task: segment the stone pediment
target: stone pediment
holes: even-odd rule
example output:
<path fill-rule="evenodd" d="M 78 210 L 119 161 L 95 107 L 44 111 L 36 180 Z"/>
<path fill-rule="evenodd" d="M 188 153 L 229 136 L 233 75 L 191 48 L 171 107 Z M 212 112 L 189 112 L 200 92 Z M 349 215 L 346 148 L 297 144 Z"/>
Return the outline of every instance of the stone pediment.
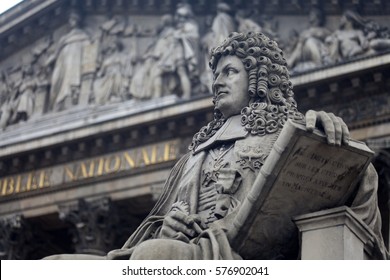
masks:
<path fill-rule="evenodd" d="M 44 122 L 52 116 L 61 116 L 62 111 L 84 118 L 84 113 L 98 113 L 100 109 L 90 109 L 94 106 L 103 106 L 102 112 L 114 104 L 157 99 L 166 96 L 175 95 L 184 100 L 211 94 L 212 74 L 207 65 L 208 52 L 217 42 L 218 38 L 226 36 L 223 32 L 253 30 L 261 32 L 278 41 L 285 51 L 293 76 L 293 82 L 302 112 L 322 92 L 336 92 L 348 86 L 343 79 L 347 76 L 352 88 L 359 88 L 363 82 L 362 73 L 375 69 L 374 80 L 383 81 L 386 76 L 382 70 L 389 61 L 388 52 L 390 48 L 389 24 L 386 15 L 388 7 L 382 0 L 363 4 L 358 1 L 324 1 L 318 6 L 318 1 L 312 1 L 305 6 L 299 1 L 274 1 L 261 3 L 257 1 L 227 1 L 236 13 L 228 14 L 219 12 L 217 2 L 209 6 L 207 1 L 191 1 L 189 5 L 171 1 L 116 1 L 26 0 L 0 16 L 0 50 L 1 96 L 0 101 L 1 113 L 0 126 L 8 136 L 9 129 L 18 129 L 20 123 L 27 120 L 34 126 L 41 127 L 39 117 Z M 325 22 L 324 18 L 359 20 L 361 28 L 348 31 Z M 367 44 L 354 46 L 354 38 L 361 35 Z M 298 44 L 297 41 L 314 40 L 315 48 Z M 347 9 L 361 8 L 365 12 L 364 17 Z M 284 19 L 284 14 L 293 14 L 289 22 Z M 183 41 L 175 42 L 178 32 Z M 187 18 L 177 19 L 183 11 Z M 345 46 L 345 49 L 334 49 L 333 46 Z M 328 104 L 334 104 L 333 100 L 329 97 Z M 356 116 L 351 121 L 360 121 Z M 321 38 L 315 42 L 317 34 Z"/>

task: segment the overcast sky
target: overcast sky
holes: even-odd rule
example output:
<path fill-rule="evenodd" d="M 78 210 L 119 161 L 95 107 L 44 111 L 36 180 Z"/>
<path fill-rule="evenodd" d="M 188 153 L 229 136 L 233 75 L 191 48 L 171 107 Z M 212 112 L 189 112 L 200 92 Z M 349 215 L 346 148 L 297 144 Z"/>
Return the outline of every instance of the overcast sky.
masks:
<path fill-rule="evenodd" d="M 0 14 L 2 14 L 2 13 L 10 8 L 15 5 L 22 1 L 23 0 L 0 0 Z"/>

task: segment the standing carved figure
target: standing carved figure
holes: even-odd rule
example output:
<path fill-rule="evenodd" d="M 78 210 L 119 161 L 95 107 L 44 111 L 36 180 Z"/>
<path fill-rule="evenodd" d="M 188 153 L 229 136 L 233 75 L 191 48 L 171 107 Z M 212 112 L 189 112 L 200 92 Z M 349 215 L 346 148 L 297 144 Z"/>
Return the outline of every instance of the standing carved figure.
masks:
<path fill-rule="evenodd" d="M 299 72 L 323 65 L 328 53 L 327 47 L 325 43 L 325 39 L 331 34 L 329 30 L 324 27 L 324 18 L 322 12 L 318 9 L 312 9 L 309 14 L 309 28 L 303 31 L 299 36 L 295 46 L 289 56 L 287 60 L 289 66 L 293 68 L 293 70 Z"/>
<path fill-rule="evenodd" d="M 193 18 L 192 8 L 187 4 L 182 4 L 178 6 L 174 19 L 171 15 L 164 15 L 161 19 L 160 25 L 157 29 L 157 39 L 150 45 L 138 66 L 130 87 L 130 91 L 133 97 L 140 99 L 159 97 L 177 92 L 181 92 L 181 98 L 190 98 L 192 81 L 198 76 L 198 44 L 199 36 L 198 25 Z"/>
<path fill-rule="evenodd" d="M 294 247 L 271 248 L 266 252 L 259 250 L 248 256 L 247 252 L 238 252 L 230 243 L 228 236 L 233 221 L 253 185 L 281 130 L 287 120 L 306 121 L 307 130 L 312 130 L 317 123 L 325 131 L 329 144 L 336 145 L 348 142 L 349 133 L 346 125 L 341 119 L 331 114 L 309 110 L 305 117 L 298 111 L 287 68 L 287 64 L 278 45 L 263 34 L 250 32 L 245 34 L 233 33 L 218 47 L 211 54 L 210 64 L 214 77 L 213 87 L 214 119 L 195 134 L 189 148 L 190 152 L 180 159 L 170 173 L 161 196 L 149 215 L 127 241 L 121 249 L 108 252 L 107 259 L 239 259 L 243 257 L 256 258 L 297 258 Z M 369 166 L 364 177 L 352 203 L 351 207 L 376 234 L 378 247 L 384 248 L 380 232 L 380 216 L 378 211 L 376 197 L 375 170 Z M 84 255 L 62 255 L 49 257 L 53 259 L 75 258 L 80 259 L 99 257 Z"/>
<path fill-rule="evenodd" d="M 262 32 L 262 27 L 256 22 L 252 19 L 250 17 L 250 12 L 246 10 L 238 10 L 236 13 L 235 18 L 238 24 L 238 29 L 237 27 L 238 32 L 242 33 L 251 31 L 256 32 Z"/>
<path fill-rule="evenodd" d="M 174 37 L 174 20 L 172 16 L 168 14 L 161 16 L 161 21 L 156 30 L 156 39 L 150 44 L 138 65 L 137 69 L 131 82 L 130 89 L 131 95 L 135 98 L 142 100 L 143 99 L 156 98 L 161 97 L 164 91 L 170 91 L 164 88 L 164 84 L 169 85 L 170 83 L 164 83 L 163 80 L 166 73 L 174 73 L 175 69 L 175 61 L 173 51 L 175 49 L 176 41 Z M 173 77 L 165 77 L 167 80 Z"/>
<path fill-rule="evenodd" d="M 8 103 L 10 92 L 10 88 L 6 72 L 1 71 L 0 76 L 0 124 L 0 129 L 4 129 L 6 125 L 7 111 Z"/>
<path fill-rule="evenodd" d="M 234 18 L 232 15 L 232 11 L 231 7 L 227 4 L 223 2 L 221 2 L 217 4 L 217 13 L 214 19 L 213 20 L 211 27 L 214 37 L 214 43 L 212 47 L 216 47 L 217 46 L 232 32 L 237 31 L 237 26 Z"/>
<path fill-rule="evenodd" d="M 7 93 L 4 102 L 1 107 L 1 111 L 0 128 L 3 129 L 7 126 L 13 124 L 18 103 L 19 103 L 20 89 L 24 79 L 24 75 L 20 66 L 16 66 L 5 73 L 4 79 L 6 83 L 6 87 Z"/>
<path fill-rule="evenodd" d="M 174 55 L 175 71 L 179 79 L 179 82 L 182 93 L 182 98 L 190 98 L 192 82 L 198 75 L 198 69 L 199 39 L 199 28 L 197 22 L 195 21 L 191 6 L 188 4 L 182 4 L 177 7 L 175 18 L 175 30 L 173 35 L 175 39 L 175 44 L 172 55 Z"/>
<path fill-rule="evenodd" d="M 235 21 L 232 15 L 232 8 L 227 4 L 222 2 L 217 4 L 217 14 L 214 19 L 208 18 L 206 20 L 206 25 L 208 25 L 209 31 L 201 38 L 202 65 L 200 80 L 204 89 L 202 90 L 212 93 L 211 85 L 212 83 L 212 73 L 209 71 L 207 71 L 208 67 L 209 57 L 213 48 L 217 46 L 232 32 L 237 31 L 237 26 Z"/>
<path fill-rule="evenodd" d="M 17 123 L 21 121 L 25 121 L 29 119 L 34 112 L 35 100 L 35 93 L 37 86 L 37 80 L 34 75 L 32 65 L 25 65 L 22 70 L 22 81 L 18 89 L 18 93 L 16 98 L 14 101 L 14 110 L 13 115 L 10 121 L 12 123 Z"/>
<path fill-rule="evenodd" d="M 34 115 L 38 116 L 46 113 L 49 99 L 50 82 L 51 72 L 51 67 L 46 64 L 49 54 L 48 50 L 52 46 L 53 42 L 52 37 L 47 37 L 42 43 L 37 45 L 32 51 L 32 66 L 34 70 L 34 75 L 36 78 L 37 84 L 37 88 L 35 92 L 35 96 Z"/>
<path fill-rule="evenodd" d="M 50 102 L 50 108 L 54 111 L 60 111 L 71 107 L 75 99 L 76 101 L 80 92 L 82 71 L 82 60 L 84 48 L 90 41 L 89 36 L 80 27 L 80 16 L 75 13 L 71 13 L 69 19 L 69 24 L 71 29 L 69 33 L 65 35 L 59 40 L 55 53 L 49 57 L 46 63 L 47 65 L 54 64 L 54 67 L 51 79 Z"/>
<path fill-rule="evenodd" d="M 123 72 L 125 67 L 124 66 L 123 46 L 122 42 L 118 39 L 111 39 L 109 45 L 108 43 L 103 51 L 102 49 L 102 55 L 103 59 L 101 64 L 97 73 L 97 78 L 94 83 L 95 103 L 102 105 L 111 102 L 115 102 L 121 101 L 124 97 L 124 86 L 125 78 Z"/>

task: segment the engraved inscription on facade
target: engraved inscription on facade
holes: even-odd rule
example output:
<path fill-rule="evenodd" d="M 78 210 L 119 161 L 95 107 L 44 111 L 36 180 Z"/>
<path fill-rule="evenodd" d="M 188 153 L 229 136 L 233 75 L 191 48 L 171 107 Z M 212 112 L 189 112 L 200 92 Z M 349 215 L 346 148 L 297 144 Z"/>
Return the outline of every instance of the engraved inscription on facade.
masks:
<path fill-rule="evenodd" d="M 179 155 L 179 140 L 173 140 L 164 142 L 101 156 L 96 158 L 88 159 L 63 165 L 22 174 L 0 178 L 0 197 L 3 197 L 38 190 L 72 182 L 80 182 L 85 179 L 96 178 L 116 173 L 138 169 L 157 164 L 176 160 Z"/>

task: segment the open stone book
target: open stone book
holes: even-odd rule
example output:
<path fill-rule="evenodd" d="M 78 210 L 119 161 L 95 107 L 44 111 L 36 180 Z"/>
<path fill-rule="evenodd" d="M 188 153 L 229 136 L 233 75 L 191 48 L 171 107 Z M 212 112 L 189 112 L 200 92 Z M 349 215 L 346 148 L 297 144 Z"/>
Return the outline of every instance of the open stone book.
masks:
<path fill-rule="evenodd" d="M 356 190 L 358 182 L 369 164 L 374 153 L 362 142 L 350 140 L 349 145 L 335 146 L 328 145 L 325 135 L 319 131 L 307 132 L 305 126 L 289 120 L 283 128 L 251 189 L 239 210 L 228 232 L 229 239 L 234 249 L 245 259 L 272 259 L 291 257 L 290 253 L 298 243 L 297 229 L 292 220 L 294 216 L 344 205 Z"/>

